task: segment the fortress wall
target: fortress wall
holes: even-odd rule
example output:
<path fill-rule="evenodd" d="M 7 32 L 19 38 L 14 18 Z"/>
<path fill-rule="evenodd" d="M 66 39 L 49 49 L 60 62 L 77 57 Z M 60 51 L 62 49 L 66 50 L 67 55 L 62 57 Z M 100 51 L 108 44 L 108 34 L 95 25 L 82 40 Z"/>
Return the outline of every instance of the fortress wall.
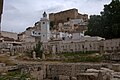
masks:
<path fill-rule="evenodd" d="M 49 14 L 50 21 L 54 21 L 55 23 L 56 24 L 65 22 L 69 20 L 70 19 L 75 19 L 79 18 L 88 19 L 88 15 L 83 15 L 78 13 L 78 9 L 69 9 L 71 10 L 62 11 L 57 13 L 53 13 Z"/>

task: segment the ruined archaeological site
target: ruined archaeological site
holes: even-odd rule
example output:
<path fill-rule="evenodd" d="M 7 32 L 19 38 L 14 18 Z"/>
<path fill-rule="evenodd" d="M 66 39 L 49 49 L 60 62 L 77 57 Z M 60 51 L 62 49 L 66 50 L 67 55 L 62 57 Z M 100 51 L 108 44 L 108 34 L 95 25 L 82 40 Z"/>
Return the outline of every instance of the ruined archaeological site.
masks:
<path fill-rule="evenodd" d="M 77 0 L 61 0 L 57 1 L 53 0 L 52 1 L 48 0 L 43 1 L 39 0 L 10 0 L 11 2 L 8 0 L 0 0 L 0 80 L 120 80 L 120 0 L 111 0 L 113 1 L 108 0 L 104 1 L 105 0 L 96 0 L 92 1 L 86 0 L 81 1 Z M 99 11 L 99 14 L 95 13 Z M 102 6 L 102 11 L 101 8 L 101 4 Z M 100 13 L 99 8 L 101 11 Z"/>

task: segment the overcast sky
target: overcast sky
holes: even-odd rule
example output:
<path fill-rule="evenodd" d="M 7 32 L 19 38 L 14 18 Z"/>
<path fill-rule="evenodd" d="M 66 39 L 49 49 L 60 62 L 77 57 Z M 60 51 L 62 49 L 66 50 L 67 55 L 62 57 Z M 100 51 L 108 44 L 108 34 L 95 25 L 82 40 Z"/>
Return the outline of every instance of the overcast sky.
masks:
<path fill-rule="evenodd" d="M 42 16 L 42 14 L 45 10 L 48 14 L 51 13 L 57 12 L 69 9 L 76 8 L 79 10 L 79 13 L 83 13 L 84 15 L 84 13 L 90 15 L 97 14 L 101 14 L 99 13 L 103 10 L 104 4 L 108 4 L 112 1 L 110 0 L 4 0 L 4 7 L 2 21 L 2 30 L 7 31 L 18 32 L 16 33 L 22 32 L 28 27 L 33 26 L 35 22 L 39 21 Z"/>

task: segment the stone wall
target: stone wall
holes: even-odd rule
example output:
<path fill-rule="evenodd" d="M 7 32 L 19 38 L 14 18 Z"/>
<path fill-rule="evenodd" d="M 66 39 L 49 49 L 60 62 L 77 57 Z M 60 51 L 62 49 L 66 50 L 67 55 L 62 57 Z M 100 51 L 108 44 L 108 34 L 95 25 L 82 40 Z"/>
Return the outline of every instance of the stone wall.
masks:
<path fill-rule="evenodd" d="M 53 13 L 49 14 L 49 18 L 51 22 L 52 21 L 56 23 L 54 24 L 62 23 L 68 21 L 70 19 L 77 19 L 77 18 L 81 19 L 81 18 L 85 21 L 89 20 L 88 19 L 88 15 L 84 14 L 84 15 L 78 13 L 78 9 L 70 9 L 68 10 L 62 11 L 57 13 Z"/>
<path fill-rule="evenodd" d="M 115 64 L 99 63 L 41 63 L 43 64 L 38 64 L 20 65 L 19 68 L 21 68 L 21 72 L 24 73 L 29 73 L 29 71 L 31 75 L 38 80 L 44 80 L 48 79 L 53 80 L 115 80 L 115 78 L 120 79 L 119 77 L 120 73 L 119 72 L 115 72 L 115 71 L 119 71 L 120 70 L 120 66 L 119 64 Z M 109 66 L 110 64 L 111 66 L 111 67 Z"/>
<path fill-rule="evenodd" d="M 17 33 L 4 31 L 1 31 L 1 34 L 2 36 L 12 38 L 16 40 L 18 39 Z"/>
<path fill-rule="evenodd" d="M 100 69 L 101 67 L 107 65 L 105 64 L 96 64 L 82 63 L 81 64 L 79 63 L 73 64 L 75 63 L 61 63 L 59 64 L 51 64 L 47 65 L 47 76 L 48 78 L 53 77 L 51 78 L 56 77 L 60 76 L 58 75 L 71 76 L 73 77 L 79 75 L 80 73 L 84 73 L 87 69 L 93 68 L 96 69 Z"/>
<path fill-rule="evenodd" d="M 120 51 L 120 39 L 116 39 L 104 40 L 97 40 L 97 39 L 95 40 L 94 38 L 82 39 L 82 38 L 78 40 L 67 40 L 69 41 L 65 40 L 64 41 L 60 40 L 58 41 L 53 41 L 45 43 L 43 43 L 43 45 L 44 49 L 49 51 L 54 48 L 51 47 L 55 46 L 54 50 L 50 51 L 52 52 L 55 51 L 55 53 L 70 52 L 76 52 L 85 51 L 83 52 L 88 51 L 94 51 L 102 53 L 107 52 L 109 52 Z"/>
<path fill-rule="evenodd" d="M 21 73 L 29 73 L 33 76 L 32 77 L 37 79 L 38 80 L 44 80 L 42 79 L 46 78 L 46 66 L 43 64 L 32 64 L 26 65 L 28 64 L 24 65 L 26 64 L 22 65 L 19 65 L 19 66 L 21 69 Z"/>

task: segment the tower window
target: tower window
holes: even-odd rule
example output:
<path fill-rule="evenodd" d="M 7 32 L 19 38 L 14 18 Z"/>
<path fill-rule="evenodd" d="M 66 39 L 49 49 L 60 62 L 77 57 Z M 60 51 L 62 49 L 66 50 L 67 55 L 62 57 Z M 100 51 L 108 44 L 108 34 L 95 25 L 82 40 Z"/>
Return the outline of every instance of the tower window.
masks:
<path fill-rule="evenodd" d="M 34 30 L 33 33 L 34 34 L 35 34 Z"/>
<path fill-rule="evenodd" d="M 45 24 L 45 22 L 42 23 Z"/>
<path fill-rule="evenodd" d="M 68 21 L 71 19 L 68 17 L 67 20 Z"/>
<path fill-rule="evenodd" d="M 41 33 L 38 33 L 39 36 Z"/>

